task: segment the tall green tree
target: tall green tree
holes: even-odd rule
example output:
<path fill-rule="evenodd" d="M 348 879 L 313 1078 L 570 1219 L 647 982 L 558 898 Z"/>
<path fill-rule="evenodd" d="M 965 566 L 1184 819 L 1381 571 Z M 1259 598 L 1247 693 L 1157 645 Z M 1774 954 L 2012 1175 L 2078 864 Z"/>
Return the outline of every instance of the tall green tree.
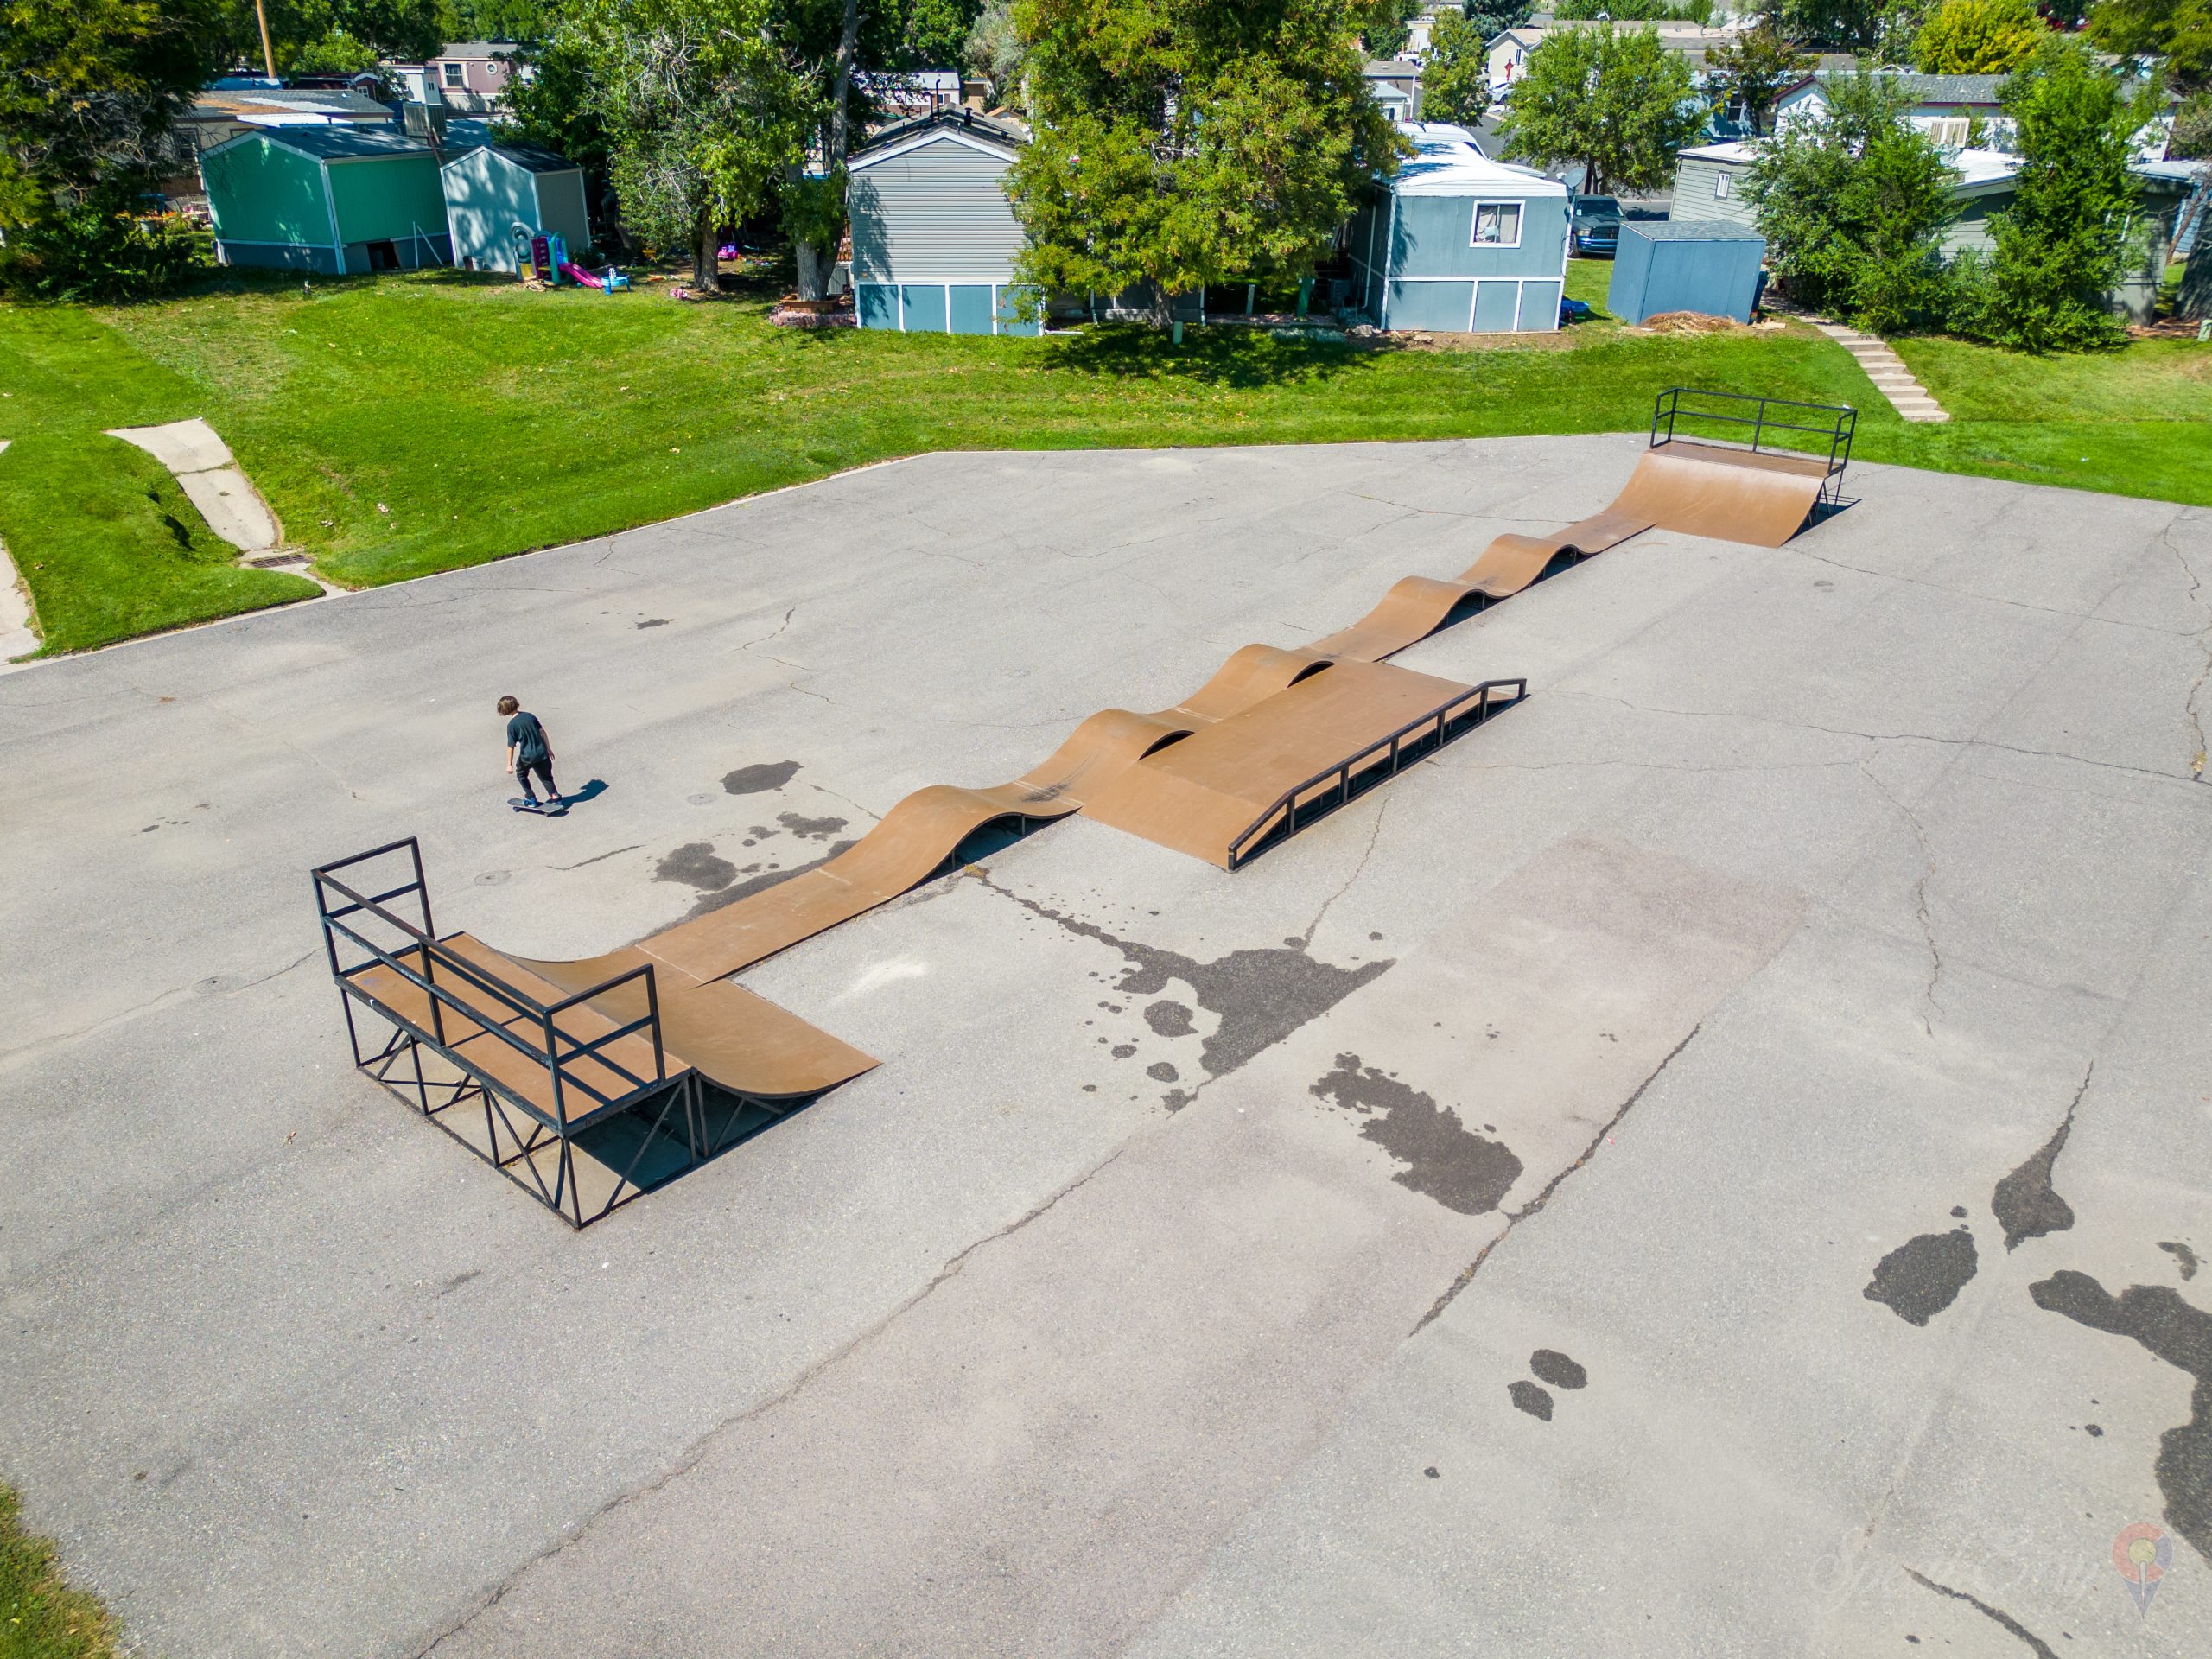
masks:
<path fill-rule="evenodd" d="M 1955 212 L 1948 190 L 1956 176 L 1931 141 L 1906 118 L 1910 99 L 1890 79 L 1864 72 L 1825 79 L 1826 111 L 1789 125 L 1761 146 L 1745 188 L 1767 243 L 1767 258 L 1793 300 L 1840 314 L 1878 333 L 1900 332 L 1940 315 L 1949 296 L 1939 243 L 1941 231 Z"/>
<path fill-rule="evenodd" d="M 969 34 L 983 8 L 982 0 L 904 0 L 899 20 L 900 39 L 906 67 L 917 68 L 958 68 L 961 65 Z"/>
<path fill-rule="evenodd" d="M 1875 48 L 1879 35 L 1883 0 L 1780 0 L 1778 23 L 1783 31 L 1808 48 L 1819 50 L 1859 52 Z"/>
<path fill-rule="evenodd" d="M 2173 85 L 2186 93 L 2212 86 L 2212 0 L 2097 0 L 2088 13 L 2087 31 L 2090 40 L 2107 52 L 2141 60 L 2160 60 Z"/>
<path fill-rule="evenodd" d="M 550 32 L 560 0 L 438 0 L 439 28 L 445 41 L 538 41 Z"/>
<path fill-rule="evenodd" d="M 140 199 L 158 174 L 176 163 L 173 124 L 221 61 L 219 0 L 0 0 L 0 284 L 46 295 L 123 297 L 172 283 L 188 265 L 174 238 L 140 225 Z"/>
<path fill-rule="evenodd" d="M 1022 281 L 1043 291 L 1120 293 L 1149 283 L 1162 322 L 1173 296 L 1219 283 L 1307 274 L 1376 175 L 1408 149 L 1364 85 L 1361 31 L 1373 22 L 1373 8 L 1357 0 L 1019 0 L 1015 16 L 1032 48 L 1027 70 L 1036 135 L 1006 175 L 1028 243 L 1018 264 Z"/>
<path fill-rule="evenodd" d="M 2133 263 L 2145 257 L 2135 179 L 2129 169 L 2137 136 L 2162 101 L 2158 84 L 2131 83 L 2100 63 L 2080 41 L 2052 37 L 1998 90 L 2000 105 L 2012 121 L 2019 165 L 2010 207 L 1991 216 L 1993 249 L 1985 274 L 1961 310 L 1961 325 L 1984 338 L 2028 351 L 2078 350 L 2117 343 L 2126 336 L 2108 296 Z"/>
<path fill-rule="evenodd" d="M 1445 13 L 1435 21 L 1421 79 L 1421 113 L 1424 119 L 1468 125 L 1482 118 L 1491 102 L 1486 48 L 1489 37 L 1478 24 L 1463 15 Z"/>
<path fill-rule="evenodd" d="M 1421 0 L 1382 0 L 1370 8 L 1369 19 L 1362 32 L 1364 49 L 1372 59 L 1386 60 L 1397 59 L 1406 51 L 1411 38 L 1410 24 L 1421 11 Z"/>
<path fill-rule="evenodd" d="M 416 61 L 435 52 L 447 37 L 440 0 L 264 0 L 278 73 L 348 73 L 373 68 L 382 57 Z M 232 60 L 263 67 L 259 26 L 254 0 L 228 0 L 221 26 L 223 47 Z"/>
<path fill-rule="evenodd" d="M 962 59 L 969 72 L 988 81 L 994 105 L 1013 105 L 1021 97 L 1020 83 L 1028 53 L 1014 14 L 1014 0 L 988 0 L 976 17 L 964 42 Z"/>
<path fill-rule="evenodd" d="M 1683 55 L 1665 50 L 1654 29 L 1601 27 L 1548 35 L 1530 54 L 1499 129 L 1507 142 L 1503 158 L 1547 167 L 1574 162 L 1584 168 L 1588 192 L 1658 190 L 1671 180 L 1676 152 L 1701 131 L 1707 114 Z"/>
<path fill-rule="evenodd" d="M 1516 28 L 1528 22 L 1535 10 L 1532 0 L 1470 0 L 1464 11 L 1467 20 L 1480 34 L 1486 42 L 1508 29 Z"/>
<path fill-rule="evenodd" d="M 2032 55 L 2048 32 L 2032 0 L 1942 0 L 1915 38 L 1915 60 L 1919 69 L 1930 73 L 1962 74 L 2008 73 Z"/>
<path fill-rule="evenodd" d="M 1766 133 L 1779 94 L 1801 79 L 1814 60 L 1768 21 L 1764 20 L 1739 35 L 1734 43 L 1718 48 L 1706 55 L 1709 89 L 1717 98 L 1738 101 L 1754 137 Z"/>
<path fill-rule="evenodd" d="M 818 99 L 772 39 L 770 0 L 577 0 L 562 32 L 575 51 L 607 137 L 612 173 L 627 223 L 653 245 L 691 249 L 696 283 L 708 292 L 718 288 L 716 255 L 719 230 L 762 208 L 805 149 L 822 113 Z"/>

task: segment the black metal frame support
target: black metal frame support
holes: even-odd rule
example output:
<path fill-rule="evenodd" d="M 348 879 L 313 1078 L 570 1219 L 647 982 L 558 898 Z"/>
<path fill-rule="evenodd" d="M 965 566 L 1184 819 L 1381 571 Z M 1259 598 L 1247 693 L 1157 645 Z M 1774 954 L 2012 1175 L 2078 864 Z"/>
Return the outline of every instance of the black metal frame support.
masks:
<path fill-rule="evenodd" d="M 541 1001 L 456 952 L 436 934 L 418 841 L 410 837 L 318 867 L 311 873 L 327 964 L 341 995 L 349 1044 L 357 1068 L 416 1109 L 578 1230 L 722 1149 L 729 1137 L 709 1128 L 706 1086 L 688 1069 L 669 1075 L 653 968 L 646 963 L 558 1001 Z M 635 1141 L 619 1166 L 594 1155 L 588 1141 L 582 1152 L 613 1177 L 603 1200 L 587 1201 L 577 1177 L 578 1142 L 596 1129 L 601 1142 Z M 493 1073 L 467 1046 L 480 1042 L 518 1054 L 528 1064 L 505 1069 L 524 1078 L 544 1071 L 543 1098 Z M 380 966 L 421 994 L 421 1008 L 406 1011 L 378 998 L 363 979 Z M 593 1007 L 596 999 L 643 977 L 645 1012 L 626 1020 Z M 389 887 L 336 874 L 404 854 L 411 877 Z M 357 1001 L 392 1028 L 379 1047 L 365 1052 L 355 1011 Z M 641 1034 L 651 1038 L 651 1074 L 626 1063 L 615 1045 Z M 484 1113 L 480 1141 L 448 1120 L 454 1107 L 479 1102 Z M 658 1173 L 652 1154 L 674 1143 L 684 1152 L 677 1167 Z M 562 1018 L 585 1008 L 604 1029 L 580 1033 Z M 455 1075 L 435 1078 L 424 1066 L 426 1048 Z M 627 1116 L 643 1131 L 621 1135 L 615 1121 Z M 366 930 L 381 924 L 382 941 Z"/>
<path fill-rule="evenodd" d="M 1855 431 L 1856 410 L 1853 408 L 1675 385 L 1662 391 L 1655 399 L 1649 443 L 1655 448 L 1675 440 L 1677 421 L 1752 429 L 1747 445 L 1742 438 L 1715 440 L 1748 448 L 1751 454 L 1784 454 L 1803 458 L 1819 458 L 1819 452 L 1768 442 L 1769 434 L 1789 433 L 1827 441 L 1827 474 L 1821 490 L 1815 511 L 1833 511 L 1840 505 L 1840 480 L 1848 462 Z M 1754 408 L 1748 413 L 1682 406 L 1683 398 Z M 1786 411 L 1783 416 L 1770 415 L 1770 410 Z"/>
<path fill-rule="evenodd" d="M 1285 791 L 1229 843 L 1225 868 L 1232 873 L 1268 848 L 1333 810 L 1495 715 L 1527 699 L 1526 678 L 1486 680 L 1408 721 L 1350 756 Z"/>

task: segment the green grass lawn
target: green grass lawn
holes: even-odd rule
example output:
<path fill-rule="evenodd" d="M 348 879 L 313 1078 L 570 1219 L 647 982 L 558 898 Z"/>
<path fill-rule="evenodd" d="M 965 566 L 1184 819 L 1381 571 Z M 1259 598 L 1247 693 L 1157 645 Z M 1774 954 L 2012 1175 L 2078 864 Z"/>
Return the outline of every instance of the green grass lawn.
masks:
<path fill-rule="evenodd" d="M 353 586 L 390 582 L 627 527 L 893 455 L 928 450 L 1317 442 L 1642 429 L 1656 391 L 1680 384 L 1858 405 L 1862 457 L 2202 502 L 2212 498 L 2212 351 L 2183 341 L 2044 365 L 1944 342 L 1907 343 L 1908 356 L 1960 419 L 1948 429 L 1907 428 L 1840 348 L 1807 329 L 1702 338 L 1635 336 L 1602 316 L 1568 333 L 1474 349 L 1370 348 L 1225 328 L 1192 331 L 1181 349 L 1142 330 L 1112 328 L 1040 340 L 776 330 L 760 302 L 680 305 L 651 285 L 613 297 L 579 289 L 534 294 L 503 279 L 433 272 L 339 282 L 226 276 L 173 302 L 111 309 L 0 309 L 0 531 L 29 580 L 50 650 L 72 648 L 293 597 L 300 579 L 231 568 L 193 515 L 100 429 L 201 415 L 213 424 L 324 575 Z M 1609 264 L 1575 261 L 1567 289 L 1602 308 Z"/>
<path fill-rule="evenodd" d="M 115 1651 L 115 1630 L 108 1615 L 95 1599 L 68 1587 L 57 1571 L 52 1544 L 20 1529 L 16 1496 L 5 1486 L 0 1486 L 0 1659 L 110 1659 Z"/>

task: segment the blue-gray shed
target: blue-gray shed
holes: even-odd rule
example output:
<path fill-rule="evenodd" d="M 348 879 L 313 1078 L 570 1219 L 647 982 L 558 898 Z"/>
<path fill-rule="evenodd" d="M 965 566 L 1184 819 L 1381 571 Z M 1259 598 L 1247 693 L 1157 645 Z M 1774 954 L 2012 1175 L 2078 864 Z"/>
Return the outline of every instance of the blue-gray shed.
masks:
<path fill-rule="evenodd" d="M 1003 176 L 1027 139 L 1020 128 L 960 111 L 944 111 L 887 130 L 848 162 L 852 277 L 857 320 L 861 327 L 913 332 L 1036 334 L 1040 324 L 1014 315 L 1021 293 L 1014 268 L 1026 239 L 1004 188 Z"/>
<path fill-rule="evenodd" d="M 531 239 L 541 232 L 560 233 L 573 254 L 580 257 L 591 243 L 583 175 L 577 164 L 542 148 L 514 143 L 479 143 L 452 156 L 440 168 L 454 261 L 467 269 L 519 271 L 528 264 Z"/>
<path fill-rule="evenodd" d="M 1354 269 L 1354 303 L 1384 329 L 1459 332 L 1547 332 L 1557 330 L 1567 255 L 1569 195 L 1564 183 L 1489 160 L 1471 142 L 1443 137 L 1459 130 L 1408 127 L 1418 150 L 1355 216 L 1344 242 Z"/>
<path fill-rule="evenodd" d="M 1689 311 L 1750 321 L 1766 244 L 1756 231 L 1719 220 L 1630 221 L 1623 222 L 1607 300 L 1608 309 L 1623 322 L 1637 323 L 1652 315 L 1674 311 Z"/>

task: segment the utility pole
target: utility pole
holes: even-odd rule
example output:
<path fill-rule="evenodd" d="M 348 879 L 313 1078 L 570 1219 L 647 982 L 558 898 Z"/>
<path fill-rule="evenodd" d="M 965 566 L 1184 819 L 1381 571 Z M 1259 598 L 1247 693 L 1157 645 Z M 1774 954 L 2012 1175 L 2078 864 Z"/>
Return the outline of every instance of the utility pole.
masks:
<path fill-rule="evenodd" d="M 256 0 L 256 9 L 267 78 L 273 82 L 277 79 L 265 8 L 265 0 Z"/>

